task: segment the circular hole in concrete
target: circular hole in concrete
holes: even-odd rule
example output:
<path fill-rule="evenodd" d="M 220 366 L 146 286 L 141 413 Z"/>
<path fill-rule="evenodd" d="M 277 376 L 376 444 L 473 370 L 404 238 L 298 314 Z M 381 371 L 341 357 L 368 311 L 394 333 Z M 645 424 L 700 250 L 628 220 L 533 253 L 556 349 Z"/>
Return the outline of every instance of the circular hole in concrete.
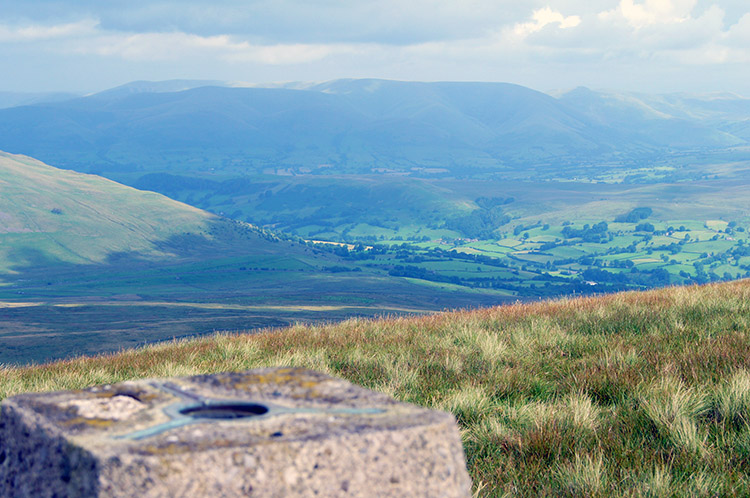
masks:
<path fill-rule="evenodd" d="M 217 403 L 213 404 L 188 407 L 180 410 L 180 414 L 196 418 L 223 419 L 231 419 L 244 418 L 263 415 L 269 411 L 267 407 L 263 405 L 254 403 Z"/>

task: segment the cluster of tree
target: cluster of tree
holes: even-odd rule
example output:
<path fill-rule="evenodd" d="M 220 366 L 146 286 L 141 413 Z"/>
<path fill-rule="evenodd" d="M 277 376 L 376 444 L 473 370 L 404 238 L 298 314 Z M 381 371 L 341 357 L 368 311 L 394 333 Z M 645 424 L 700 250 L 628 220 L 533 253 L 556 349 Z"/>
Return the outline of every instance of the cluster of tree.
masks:
<path fill-rule="evenodd" d="M 740 259 L 738 258 L 750 256 L 750 245 L 740 244 L 742 245 L 737 245 L 732 248 L 729 252 L 735 259 Z"/>
<path fill-rule="evenodd" d="M 625 214 L 622 214 L 615 217 L 614 221 L 617 222 L 636 223 L 640 221 L 649 217 L 653 212 L 652 208 L 646 207 L 638 207 Z"/>
<path fill-rule="evenodd" d="M 703 283 L 720 281 L 725 280 L 730 280 L 736 278 L 728 272 L 724 272 L 723 276 L 718 275 L 715 271 L 706 271 L 704 263 L 699 261 L 693 263 L 696 273 L 695 277 L 691 277 L 687 272 L 680 271 L 680 275 L 697 283 Z M 750 277 L 750 271 L 746 271 L 744 274 L 738 273 L 737 277 L 742 276 L 746 278 Z"/>
<path fill-rule="evenodd" d="M 475 199 L 475 202 L 481 209 L 490 210 L 496 207 L 506 205 L 514 202 L 516 200 L 512 197 L 505 198 L 501 197 L 486 197 L 482 196 Z"/>
<path fill-rule="evenodd" d="M 415 278 L 423 280 L 455 284 L 459 285 L 462 283 L 459 277 L 442 275 L 418 266 L 408 265 L 397 265 L 388 271 L 391 276 Z"/>
<path fill-rule="evenodd" d="M 735 233 L 733 232 L 741 232 L 739 233 L 745 232 L 745 228 L 741 227 L 743 226 L 738 226 L 737 222 L 735 221 L 730 221 L 727 227 L 724 231 L 725 233 L 730 235 Z"/>
<path fill-rule="evenodd" d="M 581 275 L 584 280 L 598 283 L 607 282 L 614 282 L 618 283 L 649 287 L 656 287 L 669 285 L 671 282 L 671 277 L 669 272 L 662 268 L 653 269 L 645 271 L 639 271 L 633 266 L 629 272 L 612 272 L 596 268 L 590 268 L 583 271 Z"/>
<path fill-rule="evenodd" d="M 366 260 L 375 259 L 376 256 L 386 254 L 392 250 L 396 250 L 386 245 L 374 245 L 366 248 L 363 244 L 358 244 L 351 249 L 346 245 L 324 244 L 319 244 L 309 243 L 314 247 L 335 254 L 343 259 L 352 260 Z"/>
<path fill-rule="evenodd" d="M 625 284 L 613 283 L 604 283 L 593 286 L 581 280 L 562 279 L 544 274 L 534 278 L 534 282 L 528 285 L 522 285 L 524 279 L 520 278 L 510 279 L 491 278 L 481 279 L 473 279 L 463 284 L 472 287 L 501 289 L 516 292 L 519 296 L 534 297 L 551 297 L 577 295 L 585 295 L 615 292 L 628 289 Z"/>
<path fill-rule="evenodd" d="M 646 271 L 639 271 L 635 268 L 631 268 L 630 272 L 613 272 L 596 268 L 590 268 L 582 272 L 579 278 L 568 278 L 550 275 L 543 271 L 531 279 L 535 282 L 528 285 L 522 284 L 527 279 L 519 276 L 511 277 L 477 277 L 461 278 L 454 276 L 445 276 L 418 266 L 406 265 L 396 265 L 388 273 L 393 276 L 416 278 L 431 281 L 449 283 L 477 288 L 493 288 L 514 291 L 523 296 L 548 296 L 578 294 L 595 294 L 613 292 L 634 288 L 656 287 L 669 285 L 673 281 L 669 271 L 660 268 Z"/>
<path fill-rule="evenodd" d="M 344 266 L 338 265 L 334 265 L 332 266 L 327 266 L 323 268 L 323 270 L 330 273 L 351 272 L 360 272 L 363 270 L 359 267 L 352 268 Z"/>
<path fill-rule="evenodd" d="M 489 239 L 494 238 L 493 232 L 498 228 L 508 223 L 511 218 L 507 215 L 503 213 L 500 207 L 495 206 L 489 209 L 481 208 L 466 215 L 454 217 L 446 221 L 445 228 L 457 231 L 470 238 L 483 239 Z"/>
<path fill-rule="evenodd" d="M 715 253 L 701 253 L 700 256 L 701 260 L 694 263 L 694 265 L 707 266 L 717 266 L 729 263 L 733 261 L 736 263 L 741 257 L 750 256 L 750 247 L 743 244 L 735 246 L 723 252 Z"/>
<path fill-rule="evenodd" d="M 667 251 L 674 255 L 682 251 L 685 242 L 684 240 L 677 243 L 665 244 L 665 245 L 650 247 L 647 250 L 651 252 L 660 250 Z"/>
<path fill-rule="evenodd" d="M 496 267 L 505 268 L 509 267 L 509 264 L 500 259 L 494 257 L 478 254 L 472 254 L 460 252 L 455 250 L 445 251 L 438 249 L 432 251 L 436 254 L 441 254 L 451 259 L 456 259 L 474 262 Z"/>
<path fill-rule="evenodd" d="M 542 226 L 541 221 L 537 222 L 537 223 L 529 225 L 518 225 L 514 227 L 513 234 L 516 236 L 525 231 L 527 231 Z"/>
<path fill-rule="evenodd" d="M 580 229 L 573 228 L 571 225 L 565 226 L 562 231 L 562 235 L 567 239 L 574 238 L 580 238 L 587 242 L 600 242 L 608 238 L 608 224 L 603 221 L 592 226 L 588 224 L 586 224 Z"/>
<path fill-rule="evenodd" d="M 233 238 L 246 238 L 254 235 L 271 242 L 278 242 L 283 241 L 298 242 L 297 238 L 283 233 L 270 231 L 260 227 L 239 221 L 225 218 L 212 224 L 207 232 L 214 238 L 221 240 L 229 240 Z"/>

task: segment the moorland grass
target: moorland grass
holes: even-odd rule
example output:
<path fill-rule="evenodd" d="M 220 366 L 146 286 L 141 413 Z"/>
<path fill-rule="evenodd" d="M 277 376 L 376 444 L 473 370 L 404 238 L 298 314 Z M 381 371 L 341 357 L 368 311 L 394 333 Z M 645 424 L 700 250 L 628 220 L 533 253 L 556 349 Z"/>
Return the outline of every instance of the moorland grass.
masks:
<path fill-rule="evenodd" d="M 401 400 L 453 412 L 460 423 L 469 468 L 478 496 L 750 496 L 750 281 L 684 287 L 453 312 L 413 318 L 355 319 L 324 326 L 297 326 L 251 335 L 218 335 L 202 339 L 162 344 L 112 355 L 77 359 L 33 367 L 0 369 L 0 398 L 27 391 L 77 388 L 141 377 L 184 375 L 276 365 L 305 366 L 340 376 L 360 385 L 385 392 Z"/>

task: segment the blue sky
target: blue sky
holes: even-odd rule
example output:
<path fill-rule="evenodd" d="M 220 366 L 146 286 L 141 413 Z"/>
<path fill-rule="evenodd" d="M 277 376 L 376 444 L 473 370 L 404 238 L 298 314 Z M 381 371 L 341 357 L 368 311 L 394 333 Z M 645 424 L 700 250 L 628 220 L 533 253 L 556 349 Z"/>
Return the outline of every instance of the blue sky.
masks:
<path fill-rule="evenodd" d="M 649 92 L 734 92 L 750 97 L 750 3 L 745 0 L 465 0 L 272 0 L 150 0 L 0 0 L 0 91 L 97 91 L 134 80 L 209 79 L 253 83 L 371 77 L 407 80 L 505 81 L 544 91 L 579 86 Z"/>

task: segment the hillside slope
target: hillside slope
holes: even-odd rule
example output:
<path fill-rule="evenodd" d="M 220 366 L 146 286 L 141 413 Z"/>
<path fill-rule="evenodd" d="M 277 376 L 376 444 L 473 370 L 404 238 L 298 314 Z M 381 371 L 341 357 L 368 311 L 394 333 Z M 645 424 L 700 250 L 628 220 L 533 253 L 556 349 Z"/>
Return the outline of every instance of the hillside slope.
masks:
<path fill-rule="evenodd" d="M 0 369 L 0 398 L 27 391 L 71 389 L 134 378 L 185 375 L 246 369 L 271 365 L 303 366 L 327 372 L 406 401 L 453 412 L 461 423 L 470 472 L 480 496 L 749 496 L 750 484 L 750 281 L 742 281 L 698 287 L 674 287 L 655 291 L 507 306 L 410 318 L 368 321 L 357 319 L 334 325 L 293 327 L 255 335 L 219 335 L 199 340 L 174 342 L 96 358 L 83 358 L 36 367 Z"/>
<path fill-rule="evenodd" d="M 196 234 L 205 233 L 215 216 L 155 193 L 139 191 L 100 177 L 54 168 L 31 158 L 0 152 L 0 272 L 34 262 L 29 259 L 34 257 L 71 263 L 100 263 L 113 253 L 131 252 L 153 257 L 168 256 L 158 244 L 176 235 L 190 233 Z"/>

